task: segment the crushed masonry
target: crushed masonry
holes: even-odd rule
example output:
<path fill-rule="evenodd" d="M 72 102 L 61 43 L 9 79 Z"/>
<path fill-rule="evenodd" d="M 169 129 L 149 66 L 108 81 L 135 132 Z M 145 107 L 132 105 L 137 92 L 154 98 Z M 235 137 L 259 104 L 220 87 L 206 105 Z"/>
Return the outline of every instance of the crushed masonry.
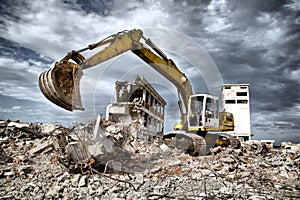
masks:
<path fill-rule="evenodd" d="M 93 120 L 67 128 L 57 124 L 27 123 L 0 121 L 0 194 L 2 199 L 13 199 L 17 198 L 26 199 L 146 199 L 251 199 L 298 199 L 300 189 L 300 151 L 296 148 L 297 144 L 284 144 L 280 149 L 270 148 L 263 143 L 257 142 L 243 143 L 240 148 L 229 148 L 216 147 L 211 150 L 211 155 L 195 157 L 184 153 L 176 149 L 172 149 L 159 141 L 152 143 L 148 143 L 133 136 L 137 129 L 135 123 L 119 124 L 107 124 L 106 119 L 100 119 L 97 124 L 97 120 Z M 95 138 L 94 131 L 95 126 L 98 125 L 98 130 Z"/>

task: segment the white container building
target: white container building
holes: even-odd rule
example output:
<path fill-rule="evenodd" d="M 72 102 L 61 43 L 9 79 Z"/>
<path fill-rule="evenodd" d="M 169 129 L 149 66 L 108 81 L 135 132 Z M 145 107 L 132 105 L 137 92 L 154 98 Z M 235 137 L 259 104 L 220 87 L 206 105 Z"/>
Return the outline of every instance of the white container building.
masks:
<path fill-rule="evenodd" d="M 222 87 L 222 106 L 225 111 L 230 112 L 233 114 L 234 118 L 234 122 L 235 126 L 234 131 L 230 132 L 233 136 L 236 136 L 246 141 L 251 140 L 251 136 L 254 136 L 251 132 L 250 109 L 249 88 L 250 84 L 224 84 Z"/>

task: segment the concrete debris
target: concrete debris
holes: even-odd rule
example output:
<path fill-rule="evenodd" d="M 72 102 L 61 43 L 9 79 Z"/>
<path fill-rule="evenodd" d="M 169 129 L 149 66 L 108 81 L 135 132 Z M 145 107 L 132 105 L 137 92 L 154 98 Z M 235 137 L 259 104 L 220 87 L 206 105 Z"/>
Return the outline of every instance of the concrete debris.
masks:
<path fill-rule="evenodd" d="M 8 163 L 8 162 L 12 162 L 13 159 L 9 156 L 7 156 L 5 152 L 1 146 L 0 147 L 0 158 L 1 162 Z"/>
<path fill-rule="evenodd" d="M 53 145 L 53 143 L 49 142 L 45 142 L 41 143 L 36 144 L 36 146 L 32 149 L 27 152 L 30 154 L 35 154 L 39 153 L 48 148 L 51 148 Z"/>
<path fill-rule="evenodd" d="M 282 148 L 274 149 L 261 142 L 243 143 L 239 149 L 217 147 L 213 148 L 210 155 L 196 157 L 185 154 L 176 149 L 172 149 L 158 141 L 149 143 L 134 136 L 139 126 L 133 123 L 123 124 L 108 124 L 103 120 L 92 120 L 86 123 L 67 128 L 57 124 L 27 123 L 0 121 L 0 195 L 2 199 L 156 199 L 298 199 L 300 190 L 300 153 L 299 149 L 283 145 Z M 98 129 L 95 134 L 94 127 Z"/>
<path fill-rule="evenodd" d="M 289 149 L 293 150 L 300 151 L 300 144 L 294 144 L 290 142 L 283 142 L 279 145 L 283 148 Z"/>

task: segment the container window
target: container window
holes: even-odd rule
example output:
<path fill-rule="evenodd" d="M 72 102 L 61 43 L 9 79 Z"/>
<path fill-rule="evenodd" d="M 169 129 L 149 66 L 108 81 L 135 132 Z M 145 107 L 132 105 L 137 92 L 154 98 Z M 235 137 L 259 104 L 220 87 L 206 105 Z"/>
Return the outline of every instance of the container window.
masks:
<path fill-rule="evenodd" d="M 225 100 L 225 104 L 235 104 L 235 100 Z"/>
<path fill-rule="evenodd" d="M 248 102 L 248 100 L 237 100 L 237 103 L 240 104 L 247 104 Z"/>
<path fill-rule="evenodd" d="M 237 92 L 236 95 L 239 96 L 247 96 L 247 92 Z"/>
<path fill-rule="evenodd" d="M 225 86 L 225 89 L 231 89 L 231 86 Z"/>

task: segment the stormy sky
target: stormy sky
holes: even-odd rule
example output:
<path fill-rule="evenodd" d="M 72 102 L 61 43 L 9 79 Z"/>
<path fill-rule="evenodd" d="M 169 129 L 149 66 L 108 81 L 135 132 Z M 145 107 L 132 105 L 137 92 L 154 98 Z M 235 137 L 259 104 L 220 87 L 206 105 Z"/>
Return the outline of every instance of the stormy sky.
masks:
<path fill-rule="evenodd" d="M 96 116 L 98 112 L 105 114 L 105 106 L 113 100 L 114 81 L 132 79 L 137 75 L 147 76 L 146 79 L 156 87 L 167 102 L 166 124 L 169 129 L 178 118 L 176 88 L 162 77 L 129 52 L 86 71 L 81 83 L 84 103 L 87 111 L 70 113 L 49 102 L 41 93 L 38 87 L 38 77 L 40 73 L 53 67 L 54 63 L 64 57 L 68 51 L 80 49 L 120 31 L 138 28 L 143 30 L 145 35 L 157 43 L 187 76 L 191 80 L 195 93 L 216 93 L 215 87 L 223 83 L 250 83 L 251 121 L 252 131 L 255 135 L 254 139 L 274 139 L 278 142 L 284 141 L 300 142 L 300 3 L 296 0 L 285 1 L 281 0 L 253 0 L 249 1 L 227 0 L 163 0 L 159 1 L 147 0 L 99 0 L 89 1 L 81 0 L 17 1 L 1 0 L 0 5 L 0 81 L 0 119 L 6 119 L 37 122 L 58 122 L 70 127 L 73 122 Z M 87 52 L 85 56 L 91 56 L 93 52 Z"/>

